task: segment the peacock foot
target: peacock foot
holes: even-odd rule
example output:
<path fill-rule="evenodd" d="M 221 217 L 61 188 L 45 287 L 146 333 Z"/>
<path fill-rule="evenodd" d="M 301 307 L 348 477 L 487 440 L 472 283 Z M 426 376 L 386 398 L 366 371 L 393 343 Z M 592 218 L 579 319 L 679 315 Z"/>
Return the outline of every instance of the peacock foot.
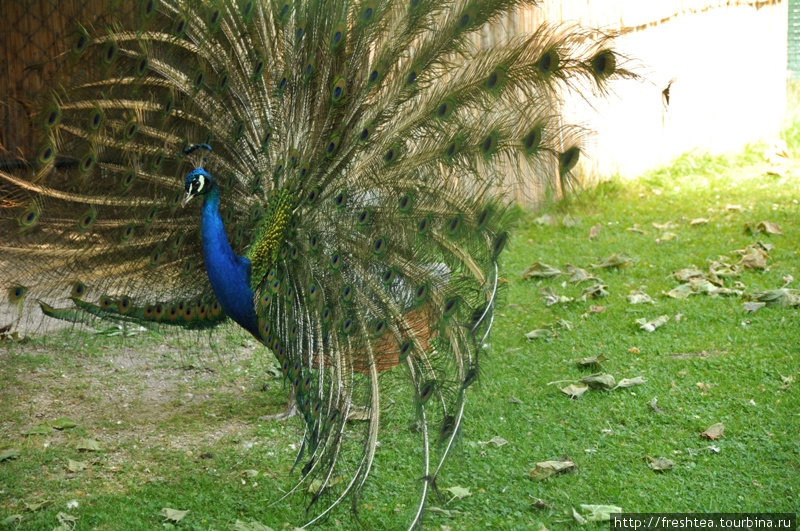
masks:
<path fill-rule="evenodd" d="M 286 409 L 282 412 L 274 414 L 266 415 L 259 417 L 259 420 L 276 421 L 280 421 L 288 419 L 293 417 L 298 414 L 297 404 L 293 392 L 289 399 Z"/>

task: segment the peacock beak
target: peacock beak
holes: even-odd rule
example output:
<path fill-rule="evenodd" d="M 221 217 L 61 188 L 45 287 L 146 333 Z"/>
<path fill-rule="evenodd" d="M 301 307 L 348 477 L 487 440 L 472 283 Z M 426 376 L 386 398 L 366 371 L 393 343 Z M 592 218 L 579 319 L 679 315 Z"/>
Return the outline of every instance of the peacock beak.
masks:
<path fill-rule="evenodd" d="M 187 191 L 181 203 L 181 207 L 185 207 L 189 201 L 193 198 L 195 194 L 193 194 L 189 191 Z"/>

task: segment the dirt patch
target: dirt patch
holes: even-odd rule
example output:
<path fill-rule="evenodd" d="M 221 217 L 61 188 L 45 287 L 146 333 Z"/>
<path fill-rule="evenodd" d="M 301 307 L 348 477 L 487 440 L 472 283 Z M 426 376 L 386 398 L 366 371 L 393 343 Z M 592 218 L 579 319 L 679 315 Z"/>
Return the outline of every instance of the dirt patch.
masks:
<path fill-rule="evenodd" d="M 35 345 L 23 352 L 0 349 L 0 364 L 13 372 L 6 388 L 0 391 L 0 401 L 6 420 L 0 424 L 0 437 L 7 440 L 17 438 L 26 430 L 61 417 L 68 417 L 107 446 L 150 445 L 188 451 L 244 431 L 253 419 L 268 412 L 271 407 L 243 417 L 238 412 L 241 403 L 276 398 L 276 410 L 283 400 L 277 397 L 258 397 L 266 377 L 259 371 L 251 370 L 252 348 L 245 347 L 227 353 L 224 359 L 200 346 L 189 356 L 181 349 L 162 345 L 147 353 L 133 347 L 115 348 L 102 355 L 77 360 L 68 352 Z M 27 356 L 45 356 L 50 360 L 33 368 L 12 358 L 21 353 Z M 55 442 L 69 435 L 53 431 L 49 436 Z M 171 433 L 164 433 L 167 424 Z"/>

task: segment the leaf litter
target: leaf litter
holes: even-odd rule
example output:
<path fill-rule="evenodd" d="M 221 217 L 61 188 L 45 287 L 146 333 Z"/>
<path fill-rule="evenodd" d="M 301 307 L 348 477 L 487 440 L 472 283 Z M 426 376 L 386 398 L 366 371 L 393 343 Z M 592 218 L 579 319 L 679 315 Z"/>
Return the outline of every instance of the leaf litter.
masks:
<path fill-rule="evenodd" d="M 534 467 L 530 470 L 528 474 L 530 478 L 536 481 L 541 481 L 551 476 L 565 473 L 575 468 L 576 464 L 567 456 L 562 457 L 557 459 L 537 462 Z"/>
<path fill-rule="evenodd" d="M 712 425 L 703 432 L 701 433 L 700 437 L 710 440 L 716 440 L 722 438 L 724 435 L 724 424 L 721 422 Z"/>

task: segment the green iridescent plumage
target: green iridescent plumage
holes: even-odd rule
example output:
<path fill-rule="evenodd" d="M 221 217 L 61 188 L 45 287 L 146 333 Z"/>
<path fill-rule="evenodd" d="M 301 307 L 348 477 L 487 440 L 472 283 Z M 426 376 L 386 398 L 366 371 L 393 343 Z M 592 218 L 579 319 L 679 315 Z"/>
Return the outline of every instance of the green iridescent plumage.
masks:
<path fill-rule="evenodd" d="M 330 0 L 324 1 L 144 0 L 133 16 L 108 27 L 79 27 L 73 36 L 63 86 L 40 96 L 33 122 L 40 142 L 27 161 L 0 166 L 0 277 L 9 308 L 0 315 L 24 331 L 45 315 L 77 323 L 95 319 L 196 329 L 215 326 L 226 317 L 207 277 L 197 202 L 181 208 L 186 173 L 201 166 L 213 179 L 219 195 L 219 215 L 234 253 L 249 260 L 254 335 L 277 356 L 307 428 L 300 454 L 302 490 L 312 490 L 312 522 L 364 485 L 373 463 L 380 425 L 383 372 L 405 373 L 420 437 L 420 497 L 406 516 L 413 526 L 421 522 L 425 501 L 462 425 L 469 387 L 476 381 L 498 296 L 498 257 L 507 240 L 510 224 L 507 191 L 529 186 L 532 178 L 557 183 L 568 178 L 581 153 L 578 131 L 561 123 L 556 104 L 562 91 L 591 85 L 602 93 L 609 79 L 626 74 L 608 36 L 547 26 L 486 50 L 476 45 L 478 33 L 490 23 L 533 0 Z M 357 410 L 367 423 L 348 422 Z M 192 148 L 207 143 L 213 150 Z"/>

